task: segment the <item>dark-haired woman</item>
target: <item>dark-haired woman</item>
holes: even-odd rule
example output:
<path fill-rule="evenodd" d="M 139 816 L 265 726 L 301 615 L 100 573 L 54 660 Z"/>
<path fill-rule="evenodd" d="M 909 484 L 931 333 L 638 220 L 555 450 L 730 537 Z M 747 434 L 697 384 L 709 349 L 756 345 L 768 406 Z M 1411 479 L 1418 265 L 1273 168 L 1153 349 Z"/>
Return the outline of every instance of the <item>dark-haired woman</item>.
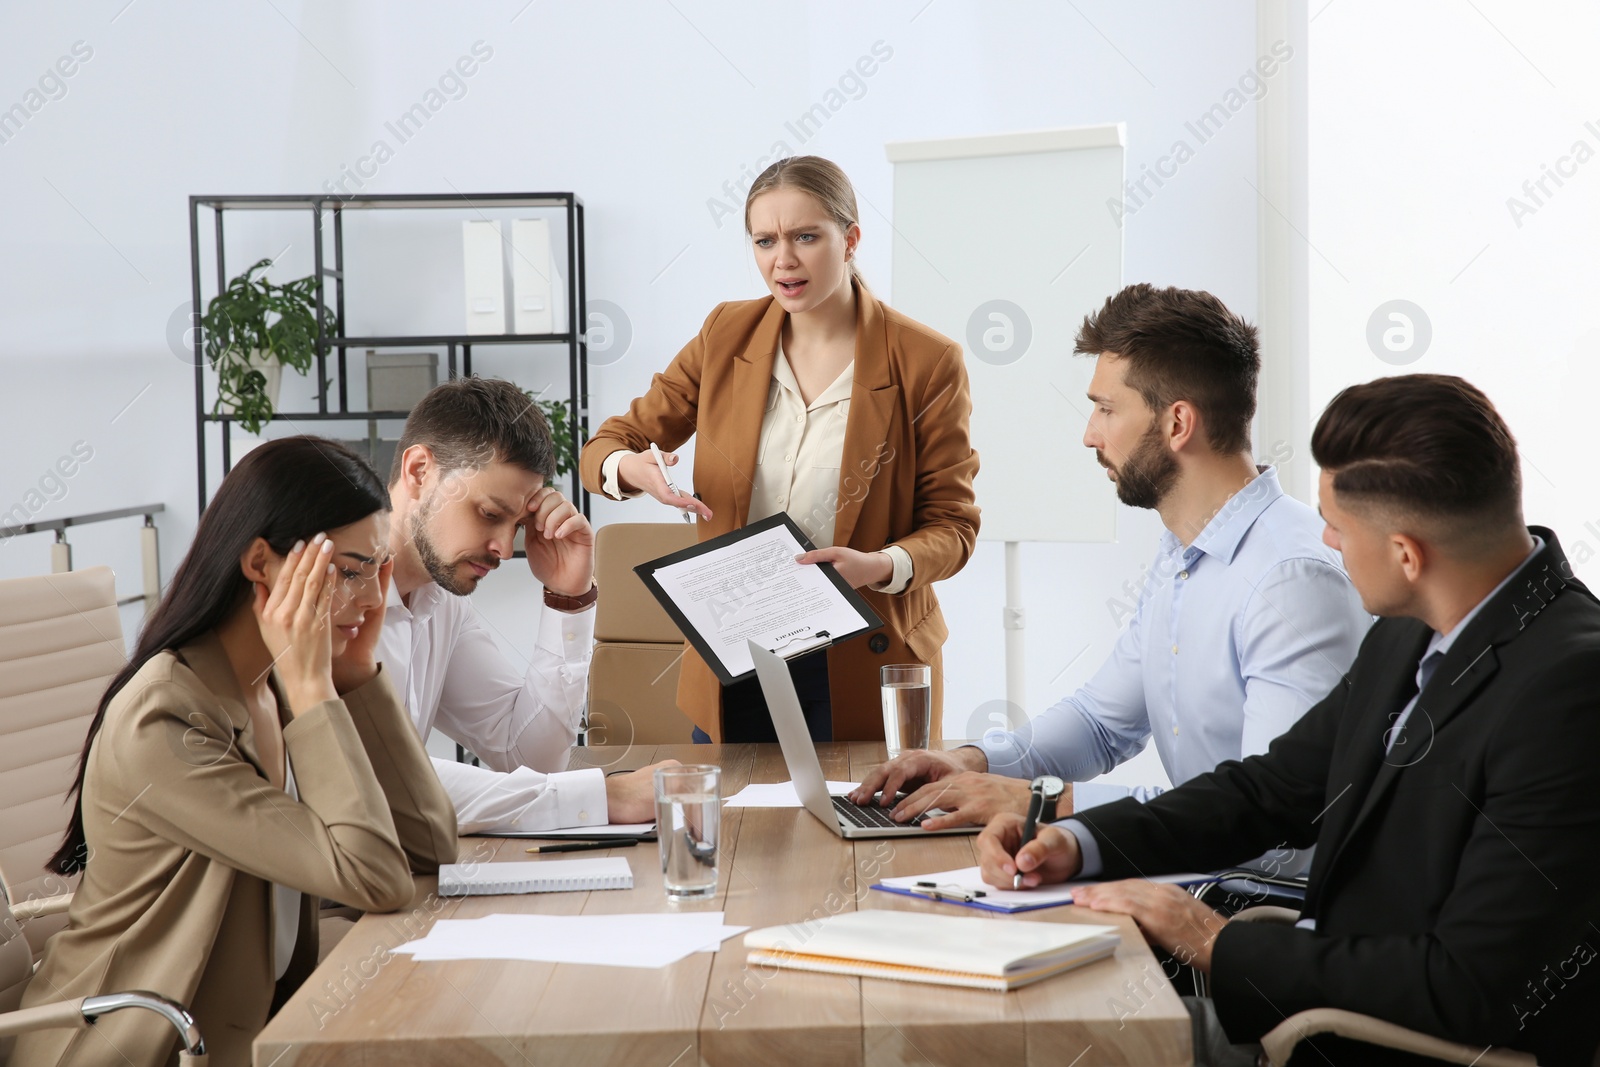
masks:
<path fill-rule="evenodd" d="M 884 630 L 790 661 L 791 673 L 813 740 L 883 740 L 879 667 L 912 662 L 931 665 L 931 734 L 939 738 L 942 714 L 942 649 L 948 630 L 932 585 L 960 571 L 972 553 L 980 520 L 973 487 L 979 461 L 969 439 L 970 392 L 960 346 L 877 300 L 861 281 L 854 262 L 861 233 L 854 190 L 839 166 L 817 156 L 782 158 L 761 173 L 746 194 L 745 225 L 769 296 L 717 305 L 702 328 L 624 414 L 607 419 L 582 450 L 583 484 L 616 499 L 643 493 L 698 515 L 701 541 L 785 511 L 818 548 L 797 558 L 803 564 L 828 562 L 886 620 Z M 695 723 L 695 741 L 770 742 L 777 739 L 760 686 L 752 677 L 726 688 L 692 647 L 683 656 L 677 705 Z M 649 448 L 674 449 L 695 435 L 694 484 L 700 499 L 672 493 Z M 677 454 L 666 451 L 662 462 L 675 466 Z"/>
<path fill-rule="evenodd" d="M 394 910 L 412 899 L 412 870 L 430 871 L 457 858 L 454 813 L 420 742 L 374 656 L 389 581 L 387 492 L 365 462 L 331 441 L 298 436 L 265 443 L 247 454 L 223 482 L 201 519 L 191 546 L 125 668 L 112 680 L 91 726 L 78 776 L 76 815 L 52 867 L 63 875 L 83 871 L 65 929 L 52 938 L 23 1001 L 26 1006 L 129 989 L 153 990 L 191 1006 L 214 1066 L 248 1065 L 251 1042 L 276 1004 L 304 979 L 316 962 L 318 897 L 369 910 Z M 82 1031 L 40 1031 L 21 1037 L 12 1062 L 34 1065 L 161 1065 L 174 1056 L 175 1033 L 149 1013 L 121 1011 Z"/>

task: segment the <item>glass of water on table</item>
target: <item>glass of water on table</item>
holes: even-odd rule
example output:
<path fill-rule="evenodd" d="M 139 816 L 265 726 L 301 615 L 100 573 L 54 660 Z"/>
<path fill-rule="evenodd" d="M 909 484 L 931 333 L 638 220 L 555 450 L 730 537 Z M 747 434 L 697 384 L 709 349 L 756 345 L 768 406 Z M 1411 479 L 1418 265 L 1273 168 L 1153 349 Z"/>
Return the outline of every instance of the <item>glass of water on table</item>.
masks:
<path fill-rule="evenodd" d="M 705 899 L 714 895 L 717 887 L 717 870 L 721 809 L 720 786 L 720 767 L 713 765 L 674 765 L 660 768 L 654 772 L 658 836 L 665 892 L 671 901 Z"/>
<path fill-rule="evenodd" d="M 923 664 L 899 664 L 880 667 L 880 676 L 887 756 L 892 760 L 906 750 L 926 749 L 929 745 L 931 709 L 931 667 Z"/>

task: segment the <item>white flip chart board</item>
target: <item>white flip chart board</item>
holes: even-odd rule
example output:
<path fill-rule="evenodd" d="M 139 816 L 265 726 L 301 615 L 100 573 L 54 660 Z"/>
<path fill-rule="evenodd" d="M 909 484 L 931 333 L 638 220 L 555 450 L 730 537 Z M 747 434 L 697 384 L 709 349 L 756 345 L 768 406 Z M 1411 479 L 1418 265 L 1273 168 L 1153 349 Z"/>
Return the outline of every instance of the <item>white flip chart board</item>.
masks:
<path fill-rule="evenodd" d="M 1121 198 L 1124 168 L 1123 126 L 1111 125 L 950 139 L 889 142 L 885 148 L 894 168 L 892 306 L 963 344 L 973 395 L 972 435 L 981 463 L 977 484 L 984 541 L 1108 542 L 1114 538 L 1115 496 L 1104 470 L 1080 443 L 1091 408 L 1085 395 L 1094 360 L 1072 355 L 1073 338 L 1085 316 L 1122 286 L 1122 232 L 1109 204 Z"/>

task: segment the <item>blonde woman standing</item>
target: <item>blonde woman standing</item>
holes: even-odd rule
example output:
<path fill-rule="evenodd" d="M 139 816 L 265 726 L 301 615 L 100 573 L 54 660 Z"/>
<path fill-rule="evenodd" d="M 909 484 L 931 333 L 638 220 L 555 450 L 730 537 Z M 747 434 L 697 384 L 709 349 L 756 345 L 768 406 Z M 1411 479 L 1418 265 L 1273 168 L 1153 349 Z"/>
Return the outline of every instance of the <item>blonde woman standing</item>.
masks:
<path fill-rule="evenodd" d="M 942 710 L 941 648 L 948 632 L 931 586 L 959 571 L 971 554 L 980 521 L 972 487 L 979 463 L 969 439 L 970 392 L 959 345 L 878 301 L 861 281 L 854 260 L 861 234 L 852 186 L 838 166 L 817 156 L 780 159 L 757 178 L 746 199 L 745 222 L 768 297 L 717 305 L 700 330 L 625 414 L 607 420 L 582 450 L 582 478 L 590 490 L 618 499 L 643 494 L 698 514 L 703 541 L 786 511 L 818 547 L 799 562 L 830 562 L 887 622 L 885 628 L 789 664 L 814 740 L 883 739 L 877 667 L 916 661 L 933 667 L 932 731 L 938 737 Z M 695 723 L 695 741 L 773 741 L 775 736 L 760 688 L 752 679 L 725 689 L 692 648 L 683 660 L 677 704 Z M 678 462 L 674 449 L 698 433 L 693 482 L 700 499 L 672 494 L 649 452 L 651 442 L 662 447 L 668 467 Z"/>

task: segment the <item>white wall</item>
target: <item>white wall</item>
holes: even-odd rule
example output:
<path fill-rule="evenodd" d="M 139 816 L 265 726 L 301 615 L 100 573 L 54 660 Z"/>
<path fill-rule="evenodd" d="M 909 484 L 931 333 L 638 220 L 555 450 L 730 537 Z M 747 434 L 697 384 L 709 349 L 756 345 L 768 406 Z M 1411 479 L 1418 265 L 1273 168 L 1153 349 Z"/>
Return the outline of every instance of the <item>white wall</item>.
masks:
<path fill-rule="evenodd" d="M 1592 584 L 1600 577 L 1600 489 L 1593 475 L 1593 399 L 1600 384 L 1600 260 L 1594 255 L 1594 236 L 1600 232 L 1600 78 L 1591 50 L 1600 33 L 1600 11 L 1576 0 L 1530 5 L 1503 2 L 1421 7 L 1355 0 L 1331 5 L 1311 22 L 1310 144 L 1311 386 L 1313 417 L 1342 386 L 1390 373 L 1433 372 L 1463 375 L 1488 393 L 1520 442 L 1528 521 L 1555 528 L 1580 578 Z M 1368 321 L 1378 308 L 1399 298 L 1418 306 L 1432 329 L 1427 349 L 1376 354 L 1367 341 Z"/>
<path fill-rule="evenodd" d="M 1185 126 L 1232 91 L 1257 58 L 1252 3 L 1125 5 L 1109 2 L 984 4 L 954 0 L 758 5 L 738 2 L 496 3 L 201 4 L 198 0 L 105 0 L 88 5 L 27 5 L 10 12 L 0 46 L 0 108 L 10 105 L 79 40 L 94 53 L 0 150 L 0 196 L 10 208 L 0 256 L 0 409 L 9 457 L 0 476 L 0 508 L 10 508 L 76 440 L 95 453 L 39 518 L 159 500 L 168 575 L 194 526 L 194 451 L 189 354 L 168 340 L 188 301 L 188 194 L 315 192 L 387 137 L 395 153 L 364 186 L 370 192 L 576 190 L 589 206 L 589 294 L 622 307 L 633 330 L 629 351 L 591 376 L 595 412 L 618 411 L 681 346 L 717 302 L 762 293 L 741 228 L 741 186 L 777 152 L 818 152 L 843 164 L 861 196 L 864 273 L 888 299 L 891 177 L 884 141 L 1118 121 L 1128 123 L 1131 178 L 1186 141 L 1191 153 L 1150 197 L 1131 200 L 1125 222 L 1127 279 L 1210 289 L 1247 316 L 1255 315 L 1255 124 L 1249 102 L 1203 143 Z M 1160 530 L 1154 514 L 1122 511 L 1115 545 L 1027 547 L 1030 706 L 1036 711 L 1084 680 L 1107 653 L 1115 634 L 1109 603 L 1140 575 Z M 947 736 L 974 735 L 1003 698 L 1000 545 L 984 545 L 966 571 L 940 588 L 953 633 L 947 648 Z M 403 288 L 426 265 L 374 258 L 363 315 L 376 325 L 423 307 L 451 329 L 460 306 Z M 528 576 L 507 571 L 478 596 L 481 609 L 514 650 L 530 642 L 536 592 Z M 383 125 L 421 98 L 479 40 L 493 54 L 413 139 L 398 145 Z M 304 222 L 281 219 L 243 229 L 230 246 L 230 274 L 289 243 L 280 279 L 309 271 Z M 804 143 L 787 128 L 875 47 L 891 52 Z M 107 560 L 133 592 L 132 527 L 75 535 L 80 565 Z M 0 575 L 35 573 L 47 567 L 47 538 L 0 544 Z M 1080 419 L 1065 405 L 1048 439 L 1066 452 L 1080 448 Z M 600 502 L 596 521 L 664 517 L 655 505 Z M 1120 779 L 1163 781 L 1152 750 L 1117 775 Z M 546 360 L 525 372 L 536 385 L 552 373 Z"/>

